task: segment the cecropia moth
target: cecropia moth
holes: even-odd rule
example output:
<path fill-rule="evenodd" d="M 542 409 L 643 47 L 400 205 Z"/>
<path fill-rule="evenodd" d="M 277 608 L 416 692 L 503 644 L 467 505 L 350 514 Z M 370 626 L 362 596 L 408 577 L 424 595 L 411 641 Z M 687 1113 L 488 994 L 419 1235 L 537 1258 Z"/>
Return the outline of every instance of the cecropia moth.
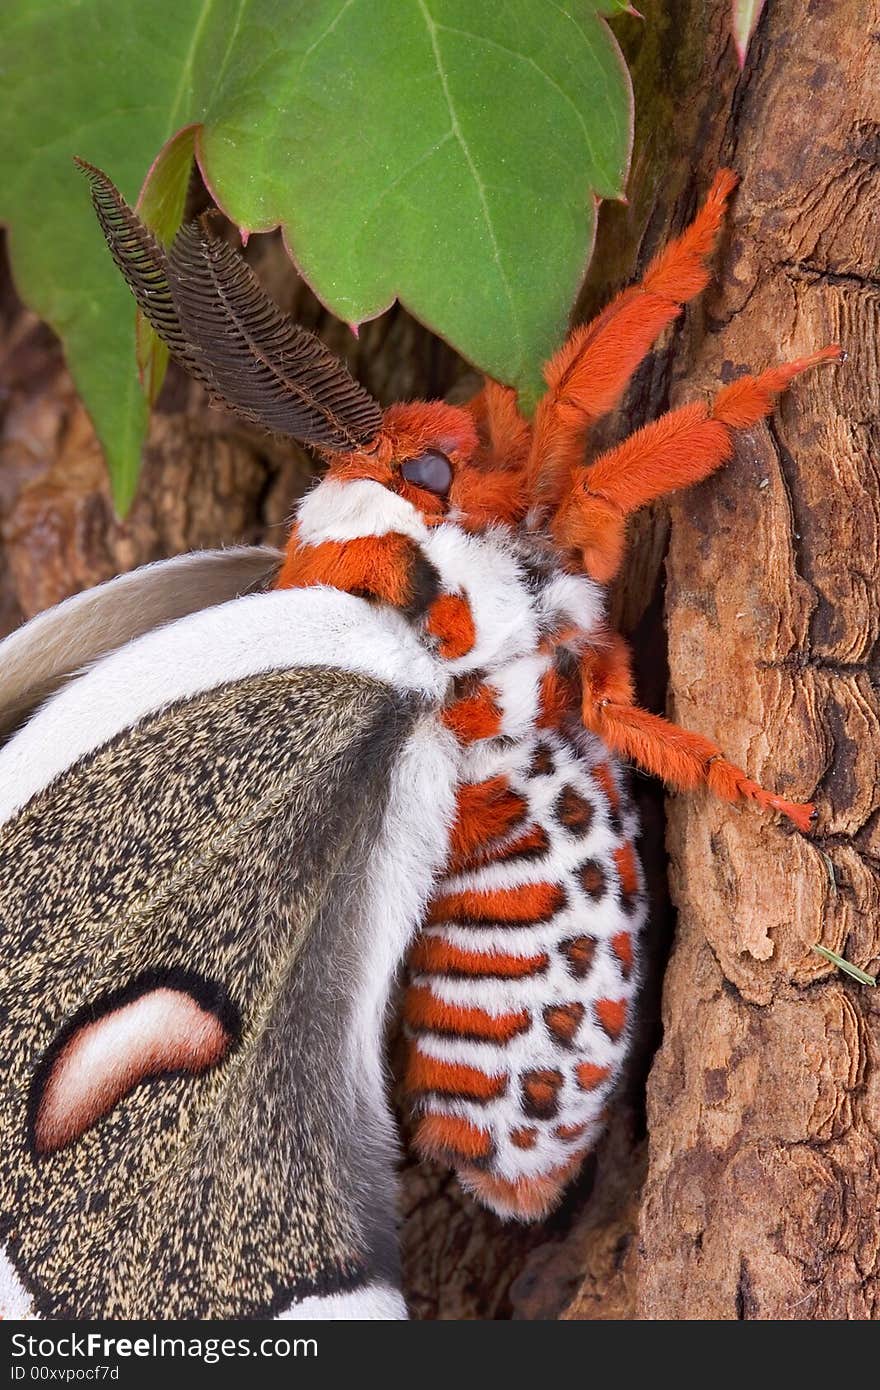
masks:
<path fill-rule="evenodd" d="M 453 1166 L 473 1196 L 505 1218 L 538 1219 L 551 1208 L 596 1138 L 628 1049 L 645 909 L 634 816 L 619 760 L 632 761 L 680 789 L 702 788 L 779 813 L 806 831 L 812 811 L 762 789 L 710 743 L 636 706 L 627 648 L 606 620 L 605 591 L 621 565 L 627 514 L 666 492 L 704 478 L 731 456 L 733 431 L 763 419 L 778 393 L 808 365 L 841 357 L 837 347 L 725 386 L 712 403 L 685 404 L 598 457 L 585 452 L 590 425 L 616 405 L 637 362 L 708 277 L 706 265 L 735 178 L 722 171 L 696 221 L 593 321 L 575 332 L 546 368 L 547 390 L 531 423 L 518 412 L 514 392 L 491 381 L 463 408 L 437 402 L 394 405 L 384 412 L 315 339 L 280 315 L 237 255 L 197 222 L 164 251 L 99 171 L 84 165 L 108 246 L 159 337 L 212 394 L 252 420 L 314 446 L 329 466 L 297 508 L 285 554 L 249 549 L 186 556 L 130 573 L 34 619 L 0 647 L 0 822 L 2 826 L 0 1304 L 5 1315 L 56 1318 L 402 1318 L 394 1226 L 395 1133 L 386 1097 L 382 1039 L 391 985 L 406 962 L 407 1091 L 419 1113 L 418 1149 Z"/>

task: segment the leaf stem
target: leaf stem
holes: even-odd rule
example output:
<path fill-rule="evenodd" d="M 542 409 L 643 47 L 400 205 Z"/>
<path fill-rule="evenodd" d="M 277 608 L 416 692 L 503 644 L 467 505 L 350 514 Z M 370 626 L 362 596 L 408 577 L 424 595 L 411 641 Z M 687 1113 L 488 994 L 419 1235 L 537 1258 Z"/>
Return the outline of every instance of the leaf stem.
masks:
<path fill-rule="evenodd" d="M 836 953 L 824 946 L 816 944 L 812 946 L 812 950 L 819 954 L 832 963 L 843 972 L 861 983 L 873 986 L 877 986 L 877 978 L 852 964 Z"/>

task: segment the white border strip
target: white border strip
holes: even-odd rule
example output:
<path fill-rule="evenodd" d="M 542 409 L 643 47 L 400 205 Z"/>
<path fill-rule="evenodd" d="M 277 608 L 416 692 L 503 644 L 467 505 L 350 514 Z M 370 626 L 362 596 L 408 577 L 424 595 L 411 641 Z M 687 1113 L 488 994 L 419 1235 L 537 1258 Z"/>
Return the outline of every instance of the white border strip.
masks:
<path fill-rule="evenodd" d="M 321 586 L 250 595 L 199 612 L 148 633 L 101 660 L 50 699 L 0 752 L 0 825 L 67 768 L 149 714 L 187 697 L 266 671 L 299 667 L 326 666 L 363 673 L 403 690 L 421 693 L 430 701 L 441 702 L 451 678 L 418 639 L 408 622 L 394 610 L 373 608 L 366 601 L 334 589 Z"/>

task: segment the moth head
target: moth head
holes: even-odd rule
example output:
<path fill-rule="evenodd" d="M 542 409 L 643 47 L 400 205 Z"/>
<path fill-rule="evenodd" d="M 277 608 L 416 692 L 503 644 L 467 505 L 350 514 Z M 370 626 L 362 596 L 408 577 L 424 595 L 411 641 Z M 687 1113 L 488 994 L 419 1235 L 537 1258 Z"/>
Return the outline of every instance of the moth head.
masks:
<path fill-rule="evenodd" d="M 527 463 L 532 432 L 530 424 L 518 409 L 515 390 L 487 378 L 481 390 L 461 407 L 438 401 L 405 403 L 392 406 L 384 412 L 382 429 L 370 463 L 350 461 L 354 468 L 370 469 L 359 476 L 372 476 L 407 498 L 430 524 L 449 517 L 465 530 L 479 533 L 501 521 L 514 525 L 523 520 L 528 506 Z"/>
<path fill-rule="evenodd" d="M 331 461 L 329 476 L 338 480 L 368 479 L 377 482 L 406 499 L 430 523 L 435 523 L 459 507 L 462 480 L 472 461 L 477 447 L 477 435 L 472 415 L 465 409 L 434 401 L 404 403 L 391 406 L 384 412 L 380 434 L 370 449 L 339 456 Z"/>

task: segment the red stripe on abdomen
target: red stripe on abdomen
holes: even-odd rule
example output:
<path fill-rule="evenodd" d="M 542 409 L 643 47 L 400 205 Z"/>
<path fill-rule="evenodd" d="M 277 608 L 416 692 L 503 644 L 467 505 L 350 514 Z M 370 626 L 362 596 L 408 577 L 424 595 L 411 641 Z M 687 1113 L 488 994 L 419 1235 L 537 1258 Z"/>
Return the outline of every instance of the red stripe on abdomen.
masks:
<path fill-rule="evenodd" d="M 433 925 L 454 922 L 466 925 L 483 926 L 491 925 L 524 926 L 548 922 L 566 903 L 566 892 L 557 884 L 537 883 L 510 888 L 483 890 L 470 890 L 444 895 L 434 899 L 429 907 L 428 922 Z"/>
<path fill-rule="evenodd" d="M 483 1041 L 507 1043 L 530 1026 L 531 1016 L 527 1009 L 494 1014 L 482 1009 L 450 1003 L 436 996 L 429 987 L 413 987 L 406 997 L 404 1009 L 405 1022 L 415 1031 L 422 1031 Z"/>
<path fill-rule="evenodd" d="M 406 1079 L 407 1089 L 414 1094 L 432 1094 L 475 1101 L 486 1101 L 500 1097 L 507 1090 L 508 1078 L 506 1073 L 489 1074 L 477 1068 L 460 1063 L 444 1061 L 413 1048 L 410 1055 Z"/>
<path fill-rule="evenodd" d="M 433 974 L 467 978 L 515 979 L 542 973 L 549 965 L 549 956 L 544 952 L 523 956 L 505 953 L 471 951 L 457 946 L 436 935 L 420 939 L 410 957 L 411 970 L 417 974 Z"/>

